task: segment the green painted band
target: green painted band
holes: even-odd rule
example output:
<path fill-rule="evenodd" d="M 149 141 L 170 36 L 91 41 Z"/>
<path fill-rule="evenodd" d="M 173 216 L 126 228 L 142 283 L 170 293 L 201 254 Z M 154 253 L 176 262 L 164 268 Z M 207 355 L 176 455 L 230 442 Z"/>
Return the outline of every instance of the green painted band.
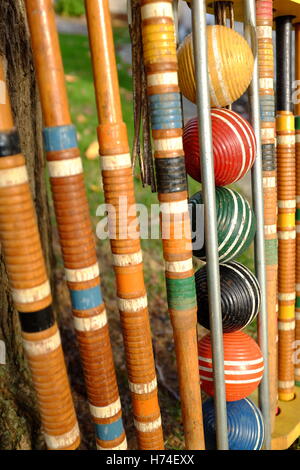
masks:
<path fill-rule="evenodd" d="M 296 297 L 296 302 L 295 307 L 296 309 L 300 308 L 300 297 Z"/>
<path fill-rule="evenodd" d="M 296 130 L 300 130 L 300 116 L 296 116 L 295 119 L 295 128 Z"/>
<path fill-rule="evenodd" d="M 297 387 L 300 387 L 300 381 L 296 381 L 295 384 Z"/>
<path fill-rule="evenodd" d="M 277 238 L 272 240 L 265 240 L 265 250 L 266 264 L 269 265 L 277 265 L 278 263 L 278 242 Z"/>
<path fill-rule="evenodd" d="M 194 276 L 182 279 L 174 279 L 166 278 L 166 282 L 168 302 L 170 309 L 181 310 L 190 309 L 196 307 L 196 293 Z"/>
<path fill-rule="evenodd" d="M 296 211 L 296 221 L 300 221 L 300 209 L 297 208 Z"/>

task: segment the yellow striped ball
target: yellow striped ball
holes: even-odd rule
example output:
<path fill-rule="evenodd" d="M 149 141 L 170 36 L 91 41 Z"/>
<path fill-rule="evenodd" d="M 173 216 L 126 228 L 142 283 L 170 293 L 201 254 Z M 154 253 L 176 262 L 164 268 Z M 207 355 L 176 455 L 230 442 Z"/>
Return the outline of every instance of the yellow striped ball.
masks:
<path fill-rule="evenodd" d="M 225 26 L 216 25 L 207 27 L 209 85 L 210 89 L 211 105 L 214 107 L 224 107 L 231 104 L 242 96 L 247 89 L 251 81 L 253 73 L 254 59 L 253 54 L 250 47 L 246 41 L 239 33 Z M 196 91 L 195 72 L 193 51 L 192 34 L 190 34 L 183 41 L 178 50 L 179 80 L 179 84 L 181 91 L 185 97 L 194 103 L 196 102 Z"/>

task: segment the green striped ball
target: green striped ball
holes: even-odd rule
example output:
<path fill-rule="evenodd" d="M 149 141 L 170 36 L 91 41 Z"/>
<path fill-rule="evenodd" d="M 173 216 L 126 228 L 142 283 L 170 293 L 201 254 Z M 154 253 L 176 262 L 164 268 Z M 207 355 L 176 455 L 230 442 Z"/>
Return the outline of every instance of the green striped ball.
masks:
<path fill-rule="evenodd" d="M 219 257 L 219 261 L 224 263 L 237 258 L 248 249 L 254 239 L 256 228 L 256 218 L 247 200 L 237 192 L 231 189 L 223 187 L 216 187 L 216 202 L 217 220 Z M 197 204 L 203 204 L 202 193 L 199 192 L 190 198 L 192 220 L 193 242 L 197 248 L 193 252 L 195 256 L 202 260 L 206 260 L 205 243 L 201 249 L 198 249 L 197 238 L 197 233 L 200 237 L 201 221 L 196 219 L 198 213 L 196 210 Z"/>

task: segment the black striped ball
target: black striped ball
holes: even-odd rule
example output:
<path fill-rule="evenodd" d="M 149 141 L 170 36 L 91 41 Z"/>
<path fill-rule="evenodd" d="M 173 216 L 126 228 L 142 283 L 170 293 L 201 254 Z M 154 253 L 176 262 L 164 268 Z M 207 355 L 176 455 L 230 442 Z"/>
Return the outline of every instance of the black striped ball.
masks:
<path fill-rule="evenodd" d="M 253 321 L 256 317 L 259 311 L 261 299 L 261 293 L 259 284 L 256 278 L 249 269 L 237 262 L 231 262 L 227 264 L 220 264 L 221 305 L 223 330 L 224 333 L 230 333 L 241 330 Z M 195 275 L 198 310 L 197 314 L 199 323 L 206 328 L 210 330 L 209 314 L 208 291 L 207 272 L 206 265 L 197 271 Z"/>

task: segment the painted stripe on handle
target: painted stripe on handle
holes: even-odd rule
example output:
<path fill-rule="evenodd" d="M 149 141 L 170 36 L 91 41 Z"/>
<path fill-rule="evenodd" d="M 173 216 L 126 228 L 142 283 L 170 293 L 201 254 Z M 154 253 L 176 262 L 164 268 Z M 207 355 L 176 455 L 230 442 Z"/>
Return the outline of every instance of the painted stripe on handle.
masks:
<path fill-rule="evenodd" d="M 69 269 L 65 268 L 65 272 L 67 281 L 72 282 L 83 282 L 88 281 L 94 279 L 99 276 L 100 273 L 99 268 L 98 262 L 93 265 L 86 268 L 78 269 Z"/>
<path fill-rule="evenodd" d="M 28 177 L 27 170 L 25 166 L 20 166 L 20 167 L 5 169 L 1 169 L 0 172 L 0 187 L 8 187 L 26 183 L 27 181 L 28 183 Z"/>
<path fill-rule="evenodd" d="M 44 144 L 46 152 L 54 151 L 58 151 L 65 150 L 71 148 L 77 148 L 77 138 L 76 129 L 74 125 L 67 125 L 63 126 L 59 126 L 49 127 L 44 128 L 43 132 Z"/>
<path fill-rule="evenodd" d="M 133 383 L 129 381 L 129 388 L 131 392 L 138 394 L 146 394 L 150 393 L 157 388 L 157 381 L 156 376 L 151 382 L 143 384 L 137 383 Z"/>
<path fill-rule="evenodd" d="M 279 320 L 278 325 L 278 329 L 281 331 L 291 331 L 295 329 L 295 321 L 285 322 L 280 322 Z"/>
<path fill-rule="evenodd" d="M 189 271 L 193 269 L 193 261 L 191 257 L 190 259 L 182 261 L 178 261 L 172 262 L 165 261 L 165 270 L 169 272 L 178 273 L 185 272 Z"/>
<path fill-rule="evenodd" d="M 292 209 L 296 208 L 296 199 L 291 199 L 293 200 L 278 200 L 278 207 L 281 209 Z"/>
<path fill-rule="evenodd" d="M 101 155 L 101 167 L 103 171 L 110 170 L 115 170 L 120 169 L 131 168 L 132 166 L 131 158 L 129 153 L 125 154 L 121 154 L 112 156 L 107 156 Z"/>
<path fill-rule="evenodd" d="M 91 288 L 82 290 L 74 290 L 70 289 L 72 305 L 75 310 L 85 310 L 95 308 L 101 305 L 103 302 L 100 286 L 96 286 Z"/>
<path fill-rule="evenodd" d="M 119 437 L 119 436 L 123 434 L 124 430 L 123 425 L 122 418 L 120 418 L 116 421 L 111 423 L 103 424 L 95 424 L 97 438 L 101 440 L 108 441 L 113 440 Z"/>
<path fill-rule="evenodd" d="M 169 2 L 156 2 L 154 3 L 150 3 L 142 6 L 141 11 L 142 20 L 155 17 L 168 17 L 173 19 L 173 11 L 172 4 Z"/>
<path fill-rule="evenodd" d="M 12 294 L 13 300 L 17 303 L 25 303 L 23 304 L 29 303 L 36 302 L 44 299 L 50 295 L 51 293 L 49 281 L 47 279 L 47 281 L 40 285 L 32 288 L 26 289 L 12 289 Z"/>
<path fill-rule="evenodd" d="M 183 147 L 182 137 L 177 137 L 173 138 L 155 139 L 154 138 L 154 143 L 153 141 L 155 151 L 180 151 L 184 148 Z"/>
<path fill-rule="evenodd" d="M 159 417 L 159 418 L 151 422 L 146 422 L 148 423 L 142 422 L 140 422 L 134 419 L 134 424 L 137 430 L 141 432 L 152 432 L 161 427 L 161 417 Z"/>
<path fill-rule="evenodd" d="M 77 157 L 75 158 L 57 161 L 48 161 L 47 163 L 49 174 L 51 178 L 55 178 L 66 177 L 76 175 L 83 173 L 83 169 L 81 157 Z"/>
<path fill-rule="evenodd" d="M 132 254 L 122 255 L 113 254 L 113 264 L 116 266 L 122 267 L 127 266 L 132 266 L 136 265 L 141 264 L 143 260 L 143 256 L 141 250 L 137 252 Z"/>
<path fill-rule="evenodd" d="M 44 437 L 48 448 L 54 449 L 58 449 L 71 446 L 76 440 L 79 436 L 79 428 L 77 423 L 76 423 L 73 429 L 70 431 L 62 435 L 56 436 L 52 436 L 45 433 L 44 432 Z"/>
<path fill-rule="evenodd" d="M 173 72 L 164 72 L 152 74 L 148 74 L 147 79 L 148 88 L 149 87 L 153 86 L 170 85 L 178 85 L 178 76 L 177 71 Z"/>
<path fill-rule="evenodd" d="M 126 299 L 118 298 L 118 302 L 119 308 L 122 312 L 123 311 L 130 313 L 136 312 L 140 310 L 145 309 L 148 304 L 147 297 L 145 294 L 145 296 L 134 299 Z"/>
<path fill-rule="evenodd" d="M 120 398 L 117 399 L 117 400 L 109 405 L 101 407 L 90 404 L 89 405 L 90 410 L 91 414 L 94 418 L 104 419 L 105 418 L 109 418 L 115 416 L 121 409 L 121 405 Z"/>
<path fill-rule="evenodd" d="M 58 330 L 54 335 L 49 338 L 37 341 L 30 341 L 23 339 L 23 345 L 24 349 L 29 356 L 38 356 L 46 354 L 48 354 L 53 351 L 60 347 L 61 343 L 60 334 Z"/>
<path fill-rule="evenodd" d="M 95 331 L 103 328 L 107 323 L 107 315 L 105 309 L 101 314 L 86 318 L 81 318 L 74 316 L 74 326 L 76 330 L 81 332 L 90 331 Z"/>

